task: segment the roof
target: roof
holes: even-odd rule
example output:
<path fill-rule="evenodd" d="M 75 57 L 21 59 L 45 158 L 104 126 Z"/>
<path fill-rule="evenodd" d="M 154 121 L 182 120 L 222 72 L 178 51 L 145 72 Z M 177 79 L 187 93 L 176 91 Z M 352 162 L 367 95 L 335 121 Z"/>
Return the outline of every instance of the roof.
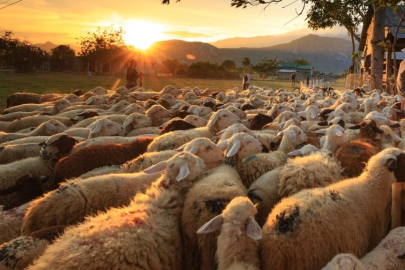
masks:
<path fill-rule="evenodd" d="M 386 9 L 385 18 L 385 25 L 394 36 L 396 32 L 398 24 L 401 18 L 401 17 L 405 11 L 405 6 L 403 5 L 398 5 L 399 9 L 395 14 L 393 8 L 388 8 Z M 403 29 L 399 29 L 397 36 L 397 38 L 405 38 L 405 34 L 401 30 Z M 405 21 L 401 23 L 402 27 L 405 27 Z"/>
<path fill-rule="evenodd" d="M 396 58 L 397 62 L 399 60 L 404 60 L 405 58 L 405 52 L 396 52 Z M 393 54 L 392 52 L 391 59 L 394 59 L 394 53 Z M 386 59 L 386 52 L 384 55 L 384 59 Z"/>
<path fill-rule="evenodd" d="M 279 72 L 290 73 L 294 72 L 298 73 L 297 72 L 296 70 L 286 69 L 281 69 L 277 71 Z"/>
<path fill-rule="evenodd" d="M 290 68 L 304 70 L 311 70 L 312 68 L 312 66 L 310 65 L 300 65 L 294 62 L 295 63 L 281 63 L 278 65 L 276 66 L 279 68 L 289 69 Z"/>

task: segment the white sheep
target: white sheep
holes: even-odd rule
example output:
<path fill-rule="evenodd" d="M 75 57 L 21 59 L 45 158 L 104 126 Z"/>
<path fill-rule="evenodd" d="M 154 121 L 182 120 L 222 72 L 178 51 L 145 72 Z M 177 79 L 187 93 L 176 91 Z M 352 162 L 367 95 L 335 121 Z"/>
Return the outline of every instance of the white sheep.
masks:
<path fill-rule="evenodd" d="M 13 144 L 4 146 L 0 146 L 0 164 L 5 164 L 13 162 L 19 160 L 31 157 L 35 157 L 38 156 L 40 151 L 41 147 L 38 143 L 33 143 L 29 144 Z"/>
<path fill-rule="evenodd" d="M 398 170 L 396 160 L 399 155 L 405 155 L 402 150 L 391 148 L 382 151 L 370 159 L 364 172 L 358 177 L 336 183 L 324 188 L 318 188 L 302 191 L 282 200 L 271 212 L 263 228 L 263 237 L 261 243 L 262 268 L 267 269 L 287 269 L 289 265 L 294 265 L 296 269 L 319 269 L 324 266 L 336 255 L 343 252 L 350 252 L 359 257 L 363 256 L 380 242 L 384 237 L 388 229 L 390 217 L 390 211 L 386 211 L 391 195 L 391 186 L 396 180 L 393 171 Z"/>
<path fill-rule="evenodd" d="M 8 242 L 17 237 L 21 235 L 21 230 L 23 223 L 24 216 L 28 207 L 29 207 L 31 203 L 27 203 L 25 204 L 6 211 L 0 212 L 0 245 Z"/>
<path fill-rule="evenodd" d="M 144 114 L 152 119 L 152 126 L 157 127 L 161 125 L 165 122 L 164 120 L 165 118 L 169 118 L 171 117 L 171 113 L 161 105 L 153 105 L 152 107 L 148 109 Z"/>
<path fill-rule="evenodd" d="M 69 227 L 61 237 L 48 247 L 44 254 L 27 269 L 79 269 L 98 268 L 119 269 L 126 268 L 163 269 L 180 269 L 182 265 L 180 225 L 180 219 L 183 201 L 182 194 L 191 185 L 193 180 L 204 170 L 204 164 L 202 160 L 188 152 L 183 152 L 168 160 L 165 174 L 156 181 L 145 193 L 138 193 L 128 207 L 111 209 L 107 213 L 92 217 L 88 217 L 85 222 L 75 227 Z M 151 168 L 147 171 L 154 172 L 163 168 L 159 166 L 158 168 Z M 65 257 L 61 254 L 70 254 Z"/>
<path fill-rule="evenodd" d="M 197 235 L 196 231 L 205 223 L 221 213 L 228 203 L 234 198 L 240 196 L 246 196 L 246 189 L 242 183 L 239 175 L 235 169 L 228 165 L 223 164 L 215 168 L 204 173 L 198 178 L 196 183 L 189 191 L 186 196 L 181 219 L 183 250 L 187 251 L 187 256 L 184 256 L 184 260 L 183 269 L 212 269 L 215 264 L 215 253 L 216 249 L 218 232 L 209 234 Z"/>
<path fill-rule="evenodd" d="M 400 270 L 405 269 L 405 262 L 404 258 L 405 250 L 405 227 L 398 227 L 389 232 L 389 233 L 378 245 L 378 246 L 359 260 L 354 254 L 340 254 L 334 257 L 322 270 L 346 270 L 350 269 L 363 270 L 377 270 L 381 269 Z"/>
<path fill-rule="evenodd" d="M 220 215 L 215 217 L 203 225 L 197 232 L 199 234 L 212 232 L 221 229 L 221 231 L 218 237 L 216 256 L 218 263 L 218 270 L 235 269 L 235 266 L 242 264 L 248 269 L 260 269 L 260 263 L 257 252 L 258 244 L 257 240 L 261 239 L 262 235 L 261 227 L 257 223 L 254 218 L 254 216 L 257 212 L 256 208 L 248 198 L 244 197 L 236 197 L 230 202 Z"/>
<path fill-rule="evenodd" d="M 208 121 L 205 119 L 199 116 L 195 115 L 189 115 L 184 118 L 185 121 L 197 127 L 202 127 L 207 125 Z"/>
<path fill-rule="evenodd" d="M 196 138 L 205 137 L 210 139 L 214 137 L 215 133 L 235 123 L 240 122 L 239 118 L 234 114 L 225 109 L 221 109 L 216 112 L 211 118 L 206 127 L 197 128 L 188 130 L 181 130 L 170 132 L 160 136 L 153 141 L 148 147 L 148 152 L 154 152 L 158 151 L 171 150 L 177 148 L 186 143 Z"/>
<path fill-rule="evenodd" d="M 1 133 L 0 131 L 0 143 L 5 142 L 23 138 L 27 137 L 38 136 L 48 136 L 64 132 L 67 128 L 64 124 L 59 121 L 54 119 L 50 119 L 40 125 L 32 131 L 28 133 Z"/>
<path fill-rule="evenodd" d="M 73 179 L 63 184 L 57 189 L 47 193 L 42 197 L 33 201 L 31 205 L 27 210 L 21 230 L 22 234 L 27 236 L 36 231 L 59 225 L 73 225 L 83 221 L 86 216 L 94 215 L 101 211 L 105 211 L 112 207 L 128 206 L 137 192 L 143 192 L 150 186 L 152 182 L 159 178 L 161 174 L 145 174 L 141 172 L 133 174 L 112 174 L 96 176 L 84 179 Z M 57 208 L 54 207 L 57 203 Z"/>
<path fill-rule="evenodd" d="M 108 119 L 102 118 L 97 120 L 91 124 L 86 128 L 69 128 L 63 132 L 71 136 L 77 136 L 89 139 L 102 136 L 113 136 L 118 135 L 123 131 L 123 127 L 120 124 L 110 120 Z"/>

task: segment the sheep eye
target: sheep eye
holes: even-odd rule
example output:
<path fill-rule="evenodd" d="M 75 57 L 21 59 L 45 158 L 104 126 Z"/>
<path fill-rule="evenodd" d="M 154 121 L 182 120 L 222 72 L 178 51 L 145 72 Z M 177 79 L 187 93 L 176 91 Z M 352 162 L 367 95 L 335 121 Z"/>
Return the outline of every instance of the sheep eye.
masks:
<path fill-rule="evenodd" d="M 205 149 L 207 150 L 211 150 L 212 148 L 213 147 L 209 146 Z"/>
<path fill-rule="evenodd" d="M 171 164 L 170 166 L 169 164 L 169 168 L 173 168 L 175 164 Z"/>
<path fill-rule="evenodd" d="M 112 124 L 108 124 L 107 127 L 112 127 Z"/>
<path fill-rule="evenodd" d="M 53 125 L 58 126 L 60 125 L 56 123 L 56 124 Z"/>
<path fill-rule="evenodd" d="M 247 143 L 251 143 L 251 141 L 247 141 Z"/>

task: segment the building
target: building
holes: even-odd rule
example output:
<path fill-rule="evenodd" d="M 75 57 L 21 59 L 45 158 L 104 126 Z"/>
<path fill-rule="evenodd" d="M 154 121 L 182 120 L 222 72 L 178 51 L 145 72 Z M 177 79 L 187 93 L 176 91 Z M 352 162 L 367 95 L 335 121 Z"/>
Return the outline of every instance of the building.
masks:
<path fill-rule="evenodd" d="M 291 73 L 296 71 L 297 75 L 297 79 L 300 80 L 307 77 L 308 72 L 312 78 L 314 68 L 310 65 L 300 65 L 296 63 L 281 63 L 276 66 L 276 75 L 277 79 L 282 79 L 280 80 L 286 79 L 290 79 Z"/>

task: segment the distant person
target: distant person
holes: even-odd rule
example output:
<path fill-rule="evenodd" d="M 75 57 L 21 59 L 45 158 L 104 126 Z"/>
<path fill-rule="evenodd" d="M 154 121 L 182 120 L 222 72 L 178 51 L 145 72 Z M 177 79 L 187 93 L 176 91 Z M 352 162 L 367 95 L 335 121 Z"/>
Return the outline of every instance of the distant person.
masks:
<path fill-rule="evenodd" d="M 136 69 L 137 65 L 137 61 L 135 59 L 131 59 L 129 63 L 129 67 L 127 68 L 126 81 L 126 88 L 129 89 L 130 89 L 136 86 L 137 79 L 143 75 L 142 72 L 138 74 L 137 70 Z"/>
<path fill-rule="evenodd" d="M 398 72 L 396 83 L 396 85 L 398 93 L 399 94 L 402 96 L 401 104 L 402 118 L 404 118 L 405 116 L 405 59 L 401 61 Z"/>
<path fill-rule="evenodd" d="M 294 72 L 291 74 L 291 86 L 295 86 L 295 79 L 297 74 Z"/>
<path fill-rule="evenodd" d="M 307 73 L 307 78 L 306 76 L 307 82 L 307 87 L 309 87 L 310 73 Z"/>
<path fill-rule="evenodd" d="M 243 85 L 242 89 L 244 90 L 248 89 L 248 88 L 250 84 L 250 75 L 247 70 L 248 69 L 243 69 Z"/>
<path fill-rule="evenodd" d="M 88 69 L 87 75 L 87 79 L 90 80 L 92 79 L 92 72 L 89 70 Z"/>

